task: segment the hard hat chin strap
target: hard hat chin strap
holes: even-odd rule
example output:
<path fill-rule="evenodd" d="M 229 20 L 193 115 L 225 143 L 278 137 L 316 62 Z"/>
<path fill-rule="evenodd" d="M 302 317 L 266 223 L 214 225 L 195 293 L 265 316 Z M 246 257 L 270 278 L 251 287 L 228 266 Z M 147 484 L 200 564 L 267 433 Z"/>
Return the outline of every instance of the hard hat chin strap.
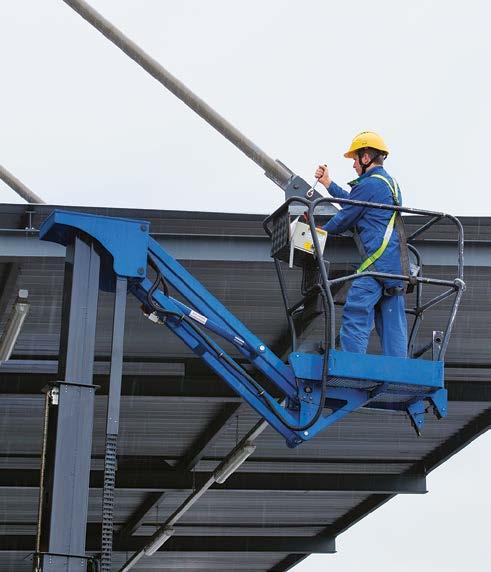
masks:
<path fill-rule="evenodd" d="M 363 164 L 362 159 L 363 155 L 367 152 L 366 148 L 365 148 L 357 150 L 357 154 L 358 158 L 360 166 L 361 166 L 362 174 L 365 174 L 368 167 L 370 167 L 377 158 L 384 154 L 381 152 L 376 153 L 367 164 Z"/>

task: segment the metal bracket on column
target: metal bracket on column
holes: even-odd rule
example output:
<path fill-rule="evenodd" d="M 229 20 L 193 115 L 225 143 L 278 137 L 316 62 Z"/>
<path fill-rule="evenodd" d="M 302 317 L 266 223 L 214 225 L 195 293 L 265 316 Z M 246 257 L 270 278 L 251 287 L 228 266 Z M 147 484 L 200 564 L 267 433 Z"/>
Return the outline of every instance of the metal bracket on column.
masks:
<path fill-rule="evenodd" d="M 36 552 L 32 554 L 33 560 L 33 568 L 34 572 L 40 572 L 44 569 L 41 568 L 42 562 L 43 557 L 48 557 L 48 560 L 52 562 L 58 559 L 77 558 L 80 562 L 80 571 L 85 567 L 87 570 L 87 564 L 94 565 L 94 558 L 90 556 L 69 554 L 43 553 L 45 552 Z M 95 569 L 93 566 L 92 570 L 98 572 L 97 567 Z"/>

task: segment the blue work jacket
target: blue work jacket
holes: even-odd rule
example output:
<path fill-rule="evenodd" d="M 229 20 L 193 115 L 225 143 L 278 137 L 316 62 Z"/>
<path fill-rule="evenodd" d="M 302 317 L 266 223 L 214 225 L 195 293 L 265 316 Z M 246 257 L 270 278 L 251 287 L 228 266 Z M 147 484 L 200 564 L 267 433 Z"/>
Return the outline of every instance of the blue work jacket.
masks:
<path fill-rule="evenodd" d="M 380 246 L 393 211 L 353 205 L 342 205 L 342 209 L 322 227 L 331 234 L 339 234 L 355 226 L 366 251 L 367 256 L 372 255 Z M 335 183 L 331 183 L 327 190 L 332 197 L 336 198 L 356 200 L 393 205 L 394 203 L 391 191 L 383 180 L 370 176 L 376 174 L 386 177 L 392 182 L 391 177 L 381 166 L 377 166 L 364 174 L 350 184 L 352 188 L 351 192 L 347 192 Z M 386 249 L 382 255 L 374 264 L 376 270 L 383 273 L 401 274 L 400 245 L 398 234 L 394 229 Z M 402 205 L 402 198 L 399 190 L 399 205 Z"/>

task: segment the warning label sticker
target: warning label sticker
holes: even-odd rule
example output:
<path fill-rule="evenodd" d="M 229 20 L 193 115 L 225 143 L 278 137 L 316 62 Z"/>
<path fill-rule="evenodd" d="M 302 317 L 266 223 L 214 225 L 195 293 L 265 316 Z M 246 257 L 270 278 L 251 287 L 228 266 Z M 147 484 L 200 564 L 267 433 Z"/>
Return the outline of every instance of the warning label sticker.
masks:
<path fill-rule="evenodd" d="M 204 325 L 208 320 L 206 317 L 198 313 L 193 310 L 191 310 L 189 316 L 196 321 Z"/>

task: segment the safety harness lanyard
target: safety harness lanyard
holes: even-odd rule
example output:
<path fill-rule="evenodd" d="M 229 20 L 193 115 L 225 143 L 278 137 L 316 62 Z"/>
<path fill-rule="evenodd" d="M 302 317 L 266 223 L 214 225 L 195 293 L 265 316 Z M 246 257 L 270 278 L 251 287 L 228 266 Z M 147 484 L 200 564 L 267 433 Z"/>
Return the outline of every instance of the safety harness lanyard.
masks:
<path fill-rule="evenodd" d="M 357 270 L 357 274 L 364 271 L 381 257 L 387 247 L 393 232 L 397 213 L 397 211 L 394 211 L 386 228 L 382 242 L 378 249 L 363 262 Z M 398 187 L 397 182 L 393 179 L 393 186 L 387 178 L 381 175 L 375 174 L 370 176 L 383 180 L 388 186 L 391 192 L 395 206 L 399 204 L 398 193 Z"/>

